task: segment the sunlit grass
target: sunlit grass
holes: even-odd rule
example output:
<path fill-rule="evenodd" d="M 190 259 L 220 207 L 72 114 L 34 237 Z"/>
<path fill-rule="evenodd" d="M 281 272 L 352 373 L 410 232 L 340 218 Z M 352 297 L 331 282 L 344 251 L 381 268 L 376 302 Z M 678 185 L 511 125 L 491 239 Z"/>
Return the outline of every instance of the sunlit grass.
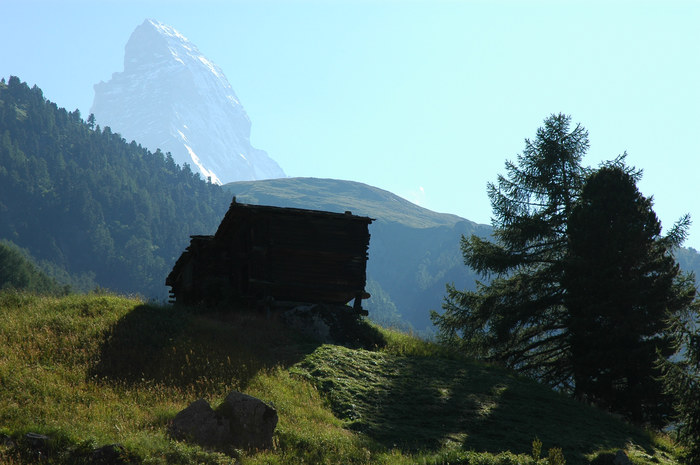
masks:
<path fill-rule="evenodd" d="M 180 409 L 193 399 L 195 388 L 155 382 L 144 378 L 135 383 L 101 377 L 92 373 L 98 363 L 111 328 L 122 318 L 144 303 L 137 300 L 110 296 L 72 296 L 60 299 L 3 293 L 0 297 L 0 348 L 0 396 L 3 400 L 0 410 L 0 426 L 18 436 L 30 431 L 52 435 L 59 431 L 75 444 L 88 441 L 98 444 L 121 443 L 144 457 L 152 455 L 164 457 L 177 452 L 178 447 L 164 435 L 166 422 Z M 131 349 L 138 353 L 143 346 L 136 345 Z"/>
<path fill-rule="evenodd" d="M 410 456 L 433 460 L 446 454 L 452 457 L 448 462 L 465 463 L 467 450 L 488 452 L 497 455 L 504 449 L 526 457 L 532 451 L 532 441 L 536 435 L 543 441 L 545 449 L 562 448 L 568 464 L 585 463 L 599 451 L 611 448 L 628 450 L 631 456 L 641 457 L 639 463 L 665 463 L 672 455 L 666 454 L 654 435 L 630 426 L 606 413 L 594 409 L 511 372 L 464 359 L 394 355 L 389 342 L 387 351 L 373 352 L 328 345 L 320 347 L 292 369 L 316 386 L 337 416 L 344 420 L 346 427 L 370 437 L 387 449 L 395 448 Z M 640 456 L 636 450 L 645 450 L 646 456 Z"/>
<path fill-rule="evenodd" d="M 412 334 L 408 334 L 394 329 L 387 329 L 383 328 L 382 333 L 386 341 L 386 345 L 383 349 L 385 352 L 401 356 L 422 357 L 453 358 L 459 358 L 464 359 L 464 357 L 452 349 L 438 344 L 434 342 L 424 340 Z"/>
<path fill-rule="evenodd" d="M 238 312 L 206 315 L 111 295 L 76 295 L 60 298 L 0 292 L 0 432 L 18 443 L 27 431 L 51 435 L 56 445 L 51 464 L 81 463 L 80 451 L 115 443 L 122 444 L 138 461 L 150 464 L 295 464 L 535 464 L 528 451 L 535 434 L 543 440 L 544 448 L 562 447 L 570 465 L 591 460 L 618 447 L 626 449 L 636 463 L 670 463 L 676 452 L 673 443 L 661 436 L 648 435 L 504 370 L 473 362 L 442 347 L 396 331 L 381 330 L 387 345 L 372 351 L 316 344 L 263 315 Z M 229 455 L 169 439 L 166 426 L 177 412 L 202 396 L 215 406 L 234 388 L 257 397 L 277 408 L 279 419 L 272 450 L 261 452 L 236 451 Z M 24 455 L 0 441 L 0 463 L 14 465 L 34 463 L 34 457 Z"/>

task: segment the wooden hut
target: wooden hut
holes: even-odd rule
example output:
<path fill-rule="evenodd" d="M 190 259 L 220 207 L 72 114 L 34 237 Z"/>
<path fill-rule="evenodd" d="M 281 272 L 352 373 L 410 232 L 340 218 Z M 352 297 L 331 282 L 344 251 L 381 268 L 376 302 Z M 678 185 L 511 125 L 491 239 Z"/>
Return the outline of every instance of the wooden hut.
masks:
<path fill-rule="evenodd" d="M 369 297 L 365 290 L 369 240 L 369 225 L 374 219 L 353 215 L 349 212 L 338 213 L 237 203 L 235 198 L 214 236 L 191 236 L 190 245 L 177 261 L 165 284 L 171 287 L 171 296 L 176 303 L 195 304 L 203 302 L 213 304 L 229 300 L 243 300 L 251 304 L 263 302 L 299 302 L 345 304 L 355 298 L 355 308 L 361 311 L 360 300 Z"/>

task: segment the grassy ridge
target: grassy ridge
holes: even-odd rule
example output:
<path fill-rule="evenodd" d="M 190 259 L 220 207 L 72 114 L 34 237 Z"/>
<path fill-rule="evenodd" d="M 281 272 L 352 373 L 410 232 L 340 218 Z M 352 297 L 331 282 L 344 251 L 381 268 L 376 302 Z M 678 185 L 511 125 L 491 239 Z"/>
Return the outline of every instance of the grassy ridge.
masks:
<path fill-rule="evenodd" d="M 505 371 L 465 360 L 438 347 L 399 333 L 383 331 L 388 346 L 378 351 L 357 350 L 315 343 L 261 316 L 245 314 L 203 316 L 127 298 L 106 295 L 45 297 L 14 293 L 0 293 L 0 433 L 21 442 L 23 434 L 30 431 L 51 435 L 55 444 L 46 463 L 82 463 L 82 451 L 105 444 L 122 443 L 136 462 L 155 464 L 195 463 L 218 464 L 318 463 L 337 464 L 479 464 L 536 463 L 529 453 L 535 435 L 542 439 L 544 457 L 549 448 L 562 447 L 568 464 L 585 463 L 596 456 L 623 447 L 636 463 L 673 463 L 669 442 L 630 427 L 609 416 L 576 403 Z M 216 405 L 234 388 L 274 404 L 280 416 L 273 450 L 257 454 L 229 450 L 229 455 L 170 440 L 166 434 L 167 422 L 180 410 L 201 396 Z M 19 464 L 35 463 L 36 457 L 24 454 L 0 441 L 0 463 Z"/>
<path fill-rule="evenodd" d="M 240 202 L 267 205 L 324 210 L 338 212 L 351 211 L 357 215 L 369 216 L 388 222 L 393 222 L 416 228 L 425 228 L 441 226 L 452 226 L 456 223 L 465 220 L 455 215 L 435 212 L 416 205 L 390 192 L 358 182 L 333 179 L 296 177 L 253 181 L 240 181 L 226 184 L 223 187 L 231 192 Z"/>

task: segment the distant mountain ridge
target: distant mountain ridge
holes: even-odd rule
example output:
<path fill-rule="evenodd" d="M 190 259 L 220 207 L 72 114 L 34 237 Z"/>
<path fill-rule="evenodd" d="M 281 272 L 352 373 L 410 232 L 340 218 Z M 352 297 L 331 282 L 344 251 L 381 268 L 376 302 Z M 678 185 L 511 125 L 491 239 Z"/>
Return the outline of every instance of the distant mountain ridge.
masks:
<path fill-rule="evenodd" d="M 257 204 L 274 204 L 285 207 L 308 208 L 338 212 L 351 211 L 355 214 L 373 217 L 380 221 L 393 222 L 416 228 L 443 226 L 452 226 L 461 221 L 469 221 L 456 215 L 435 212 L 412 203 L 388 191 L 359 182 L 324 178 L 296 177 L 295 178 L 273 179 L 260 182 L 239 182 L 229 183 L 223 186 L 235 194 L 240 196 L 240 200 Z"/>
<path fill-rule="evenodd" d="M 284 177 L 284 172 L 267 153 L 252 146 L 250 140 L 251 121 L 222 70 L 200 52 L 196 46 L 174 28 L 149 18 L 134 30 L 125 47 L 124 70 L 113 74 L 111 81 L 96 83 L 94 100 L 91 110 L 98 124 L 109 127 L 129 140 L 135 140 L 152 151 L 170 152 L 178 165 L 188 164 L 204 178 L 218 184 L 240 180 L 251 180 Z"/>

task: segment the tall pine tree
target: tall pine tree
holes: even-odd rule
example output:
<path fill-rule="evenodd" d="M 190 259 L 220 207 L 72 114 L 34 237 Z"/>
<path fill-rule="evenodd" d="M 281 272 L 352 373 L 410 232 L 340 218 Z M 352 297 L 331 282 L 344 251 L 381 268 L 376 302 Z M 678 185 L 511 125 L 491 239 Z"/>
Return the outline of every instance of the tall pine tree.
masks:
<path fill-rule="evenodd" d="M 571 129 L 568 115 L 552 115 L 538 131 L 536 140 L 527 142 L 517 164 L 506 163 L 507 177 L 499 176 L 497 185 L 489 184 L 488 191 L 495 217 L 493 241 L 472 237 L 461 242 L 465 264 L 492 280 L 488 283 L 477 283 L 477 291 L 461 291 L 449 284 L 442 314 L 432 313 L 442 339 L 479 357 L 505 364 L 555 387 L 617 411 L 637 422 L 663 423 L 671 409 L 656 378 L 655 359 L 658 349 L 664 356 L 671 353 L 670 341 L 663 334 L 665 319 L 691 305 L 696 291 L 691 281 L 681 275 L 671 251 L 683 241 L 689 219 L 684 217 L 664 238 L 650 200 L 642 196 L 636 188 L 636 173 L 619 159 L 593 172 L 580 164 L 588 146 L 587 132 L 579 125 Z"/>
<path fill-rule="evenodd" d="M 601 168 L 590 175 L 583 187 L 579 201 L 573 209 L 568 223 L 569 255 L 565 263 L 564 284 L 566 291 L 564 302 L 569 315 L 567 325 L 575 394 L 606 409 L 620 413 L 636 423 L 665 424 L 671 411 L 671 405 L 658 378 L 660 373 L 655 364 L 657 352 L 666 357 L 672 353 L 671 340 L 664 332 L 667 317 L 687 307 L 694 299 L 695 290 L 693 284 L 677 286 L 680 270 L 671 253 L 682 234 L 687 218 L 676 226 L 674 233 L 666 237 L 661 237 L 661 224 L 653 210 L 651 199 L 643 196 L 636 187 L 636 174 L 626 167 L 609 165 Z"/>
<path fill-rule="evenodd" d="M 567 220 L 580 192 L 586 172 L 580 163 L 589 146 L 587 131 L 580 124 L 571 129 L 570 116 L 559 114 L 546 118 L 534 141 L 526 140 L 524 151 L 515 164 L 509 161 L 506 165 L 507 177 L 499 176 L 497 185 L 489 183 L 488 192 L 494 213 L 494 242 L 472 236 L 468 239 L 463 237 L 461 243 L 465 264 L 486 277 L 493 276 L 489 284 L 477 283 L 477 291 L 460 291 L 449 284 L 442 315 L 433 312 L 432 318 L 439 328 L 443 339 L 481 357 L 498 361 L 531 375 L 550 385 L 566 389 L 573 388 L 567 330 L 568 314 L 564 305 L 563 266 L 568 251 Z"/>

